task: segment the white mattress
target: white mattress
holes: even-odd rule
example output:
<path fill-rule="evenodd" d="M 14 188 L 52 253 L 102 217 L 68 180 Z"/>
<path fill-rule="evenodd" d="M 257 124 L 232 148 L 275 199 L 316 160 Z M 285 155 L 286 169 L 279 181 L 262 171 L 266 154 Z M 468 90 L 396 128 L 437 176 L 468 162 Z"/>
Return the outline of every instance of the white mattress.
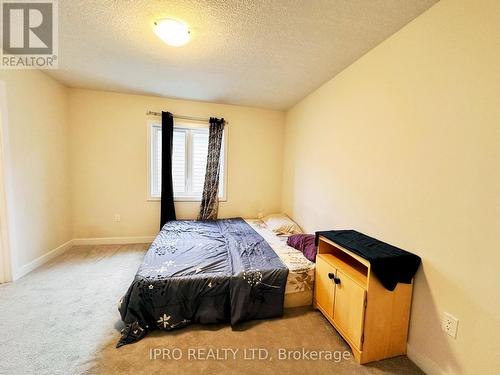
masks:
<path fill-rule="evenodd" d="M 315 263 L 310 261 L 299 251 L 291 247 L 286 244 L 287 237 L 282 236 L 278 236 L 267 227 L 264 222 L 258 219 L 245 219 L 246 222 L 258 233 L 264 238 L 288 268 L 289 272 L 286 285 L 285 294 L 308 292 L 312 292 L 314 283 Z"/>

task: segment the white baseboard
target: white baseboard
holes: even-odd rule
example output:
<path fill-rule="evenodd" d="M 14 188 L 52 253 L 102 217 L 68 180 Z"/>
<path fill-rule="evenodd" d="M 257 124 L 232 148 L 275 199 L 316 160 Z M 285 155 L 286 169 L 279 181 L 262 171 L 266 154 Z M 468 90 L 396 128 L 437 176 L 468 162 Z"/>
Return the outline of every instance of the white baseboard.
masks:
<path fill-rule="evenodd" d="M 407 346 L 407 357 L 412 361 L 422 370 L 429 375 L 442 375 L 446 374 L 437 364 L 426 356 L 422 355 L 421 353 L 417 351 L 408 343 Z"/>
<path fill-rule="evenodd" d="M 117 237 L 95 238 L 79 238 L 73 240 L 73 246 L 82 245 L 100 245 L 123 244 L 133 244 L 152 243 L 156 236 L 141 236 L 139 237 Z"/>
<path fill-rule="evenodd" d="M 27 264 L 17 268 L 13 268 L 12 277 L 13 281 L 17 280 L 35 269 L 68 250 L 73 246 L 73 240 L 70 240 L 65 243 L 39 257 Z"/>
<path fill-rule="evenodd" d="M 68 250 L 73 246 L 82 245 L 100 245 L 123 244 L 133 244 L 152 243 L 156 236 L 141 236 L 139 237 L 118 237 L 96 238 L 81 238 L 70 240 L 27 264 L 13 270 L 12 277 L 13 281 L 15 281 L 54 258 Z"/>

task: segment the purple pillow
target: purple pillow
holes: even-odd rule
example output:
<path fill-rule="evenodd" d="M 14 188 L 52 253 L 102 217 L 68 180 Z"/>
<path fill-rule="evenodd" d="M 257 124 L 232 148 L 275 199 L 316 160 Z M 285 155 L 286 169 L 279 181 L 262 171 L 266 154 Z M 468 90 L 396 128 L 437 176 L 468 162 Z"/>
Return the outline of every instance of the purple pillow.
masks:
<path fill-rule="evenodd" d="M 289 237 L 286 244 L 302 252 L 307 259 L 315 263 L 316 254 L 315 235 L 311 234 L 296 234 Z"/>

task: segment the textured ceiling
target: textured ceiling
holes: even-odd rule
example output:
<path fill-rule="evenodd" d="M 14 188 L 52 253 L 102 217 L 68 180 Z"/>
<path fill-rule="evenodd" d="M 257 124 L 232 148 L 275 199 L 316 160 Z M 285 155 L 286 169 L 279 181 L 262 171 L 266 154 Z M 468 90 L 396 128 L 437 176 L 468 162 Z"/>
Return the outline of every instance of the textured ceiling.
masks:
<path fill-rule="evenodd" d="M 169 1 L 147 0 L 59 0 L 60 39 L 59 70 L 48 73 L 72 88 L 76 87 L 145 94 L 276 109 L 287 109 L 434 4 L 437 0 L 246 0 L 173 0 Z M 178 48 L 167 46 L 153 32 L 152 23 L 160 18 L 177 18 L 190 25 L 192 40 L 186 45 Z"/>

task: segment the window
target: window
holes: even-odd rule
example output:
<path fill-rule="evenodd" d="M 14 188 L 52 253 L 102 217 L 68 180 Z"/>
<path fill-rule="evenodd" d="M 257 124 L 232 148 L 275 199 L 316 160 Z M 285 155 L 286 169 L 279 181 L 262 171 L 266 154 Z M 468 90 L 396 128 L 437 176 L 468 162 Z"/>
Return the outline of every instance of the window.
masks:
<path fill-rule="evenodd" d="M 202 195 L 205 177 L 208 147 L 209 130 L 207 125 L 181 124 L 174 124 L 172 159 L 172 172 L 174 195 L 174 200 L 200 200 Z M 161 167 L 162 143 L 161 136 L 162 132 L 160 124 L 152 124 L 150 127 L 150 161 L 149 194 L 151 199 L 159 199 L 161 196 Z M 219 191 L 219 199 L 225 199 L 225 131 L 222 142 L 221 153 Z"/>

